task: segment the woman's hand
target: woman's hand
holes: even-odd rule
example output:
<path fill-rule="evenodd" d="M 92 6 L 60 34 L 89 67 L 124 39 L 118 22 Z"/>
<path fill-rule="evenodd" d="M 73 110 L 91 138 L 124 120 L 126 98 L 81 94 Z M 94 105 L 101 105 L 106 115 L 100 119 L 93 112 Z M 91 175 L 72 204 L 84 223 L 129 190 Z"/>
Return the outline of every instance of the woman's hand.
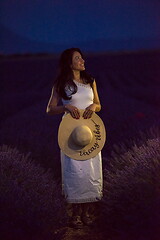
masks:
<path fill-rule="evenodd" d="M 89 105 L 85 110 L 83 114 L 84 119 L 87 119 L 92 117 L 93 112 L 95 112 L 96 108 L 96 104 L 92 103 L 94 104 Z"/>
<path fill-rule="evenodd" d="M 73 118 L 78 119 L 80 118 L 80 113 L 77 107 L 73 106 L 69 104 L 67 104 L 66 106 L 65 104 L 65 109 L 70 113 Z"/>

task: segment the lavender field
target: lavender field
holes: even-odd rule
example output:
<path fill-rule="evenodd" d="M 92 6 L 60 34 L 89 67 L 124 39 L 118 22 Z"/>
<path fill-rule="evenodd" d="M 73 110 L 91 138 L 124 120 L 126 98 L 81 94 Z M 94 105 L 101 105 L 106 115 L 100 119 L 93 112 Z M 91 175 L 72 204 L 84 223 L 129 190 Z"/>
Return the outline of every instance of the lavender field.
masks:
<path fill-rule="evenodd" d="M 102 239 L 110 239 L 159 240 L 160 234 L 159 230 L 160 214 L 159 202 L 160 198 L 160 143 L 159 139 L 160 131 L 160 51 L 140 51 L 142 52 L 111 53 L 92 55 L 86 55 L 86 69 L 96 78 L 98 90 L 103 110 L 99 113 L 103 120 L 107 131 L 107 140 L 103 150 L 104 188 L 104 198 L 102 205 L 101 221 L 106 223 L 101 225 Z M 1 111 L 0 140 L 1 149 L 2 185 L 1 192 L 6 190 L 7 194 L 2 194 L 2 203 L 7 202 L 6 209 L 3 213 L 4 222 L 3 226 L 4 236 L 14 240 L 13 236 L 21 236 L 25 230 L 13 234 L 12 227 L 18 225 L 21 218 L 18 212 L 17 225 L 6 217 L 9 211 L 11 220 L 16 218 L 9 207 L 12 193 L 10 189 L 13 184 L 16 189 L 15 180 L 20 184 L 24 182 L 27 187 L 27 175 L 25 171 L 25 164 L 31 169 L 36 167 L 40 170 L 33 170 L 34 176 L 31 182 L 36 182 L 35 187 L 39 194 L 32 207 L 36 206 L 36 200 L 40 208 L 42 202 L 44 215 L 50 213 L 44 224 L 42 220 L 41 224 L 46 230 L 46 222 L 50 225 L 53 214 L 49 206 L 52 200 L 43 199 L 43 188 L 37 179 L 44 176 L 44 187 L 47 181 L 53 182 L 53 188 L 57 201 L 53 198 L 54 209 L 58 224 L 62 223 L 62 217 L 56 212 L 56 206 L 60 207 L 63 201 L 55 188 L 54 184 L 58 184 L 60 193 L 60 180 L 61 173 L 60 169 L 59 148 L 57 142 L 57 136 L 58 126 L 62 116 L 47 116 L 45 112 L 47 103 L 49 99 L 54 78 L 57 73 L 58 58 L 52 55 L 34 55 L 32 56 L 19 56 L 1 57 L 0 61 L 1 77 L 0 89 Z M 51 232 L 46 239 L 63 239 Z M 46 196 L 54 195 L 47 187 Z M 10 227 L 10 232 L 6 230 L 5 220 Z M 25 207 L 20 204 L 21 210 L 25 214 Z M 27 219 L 34 217 L 32 210 Z M 18 195 L 17 199 L 21 199 L 22 192 Z M 38 217 L 40 210 L 35 210 Z M 21 159 L 25 159 L 22 165 L 21 167 Z M 32 201 L 33 193 L 31 193 L 30 201 Z M 15 174 L 18 170 L 17 181 Z M 39 230 L 36 225 L 35 232 Z M 27 224 L 33 224 L 32 220 Z M 27 201 L 25 196 L 23 202 Z M 28 160 L 31 165 L 27 165 Z M 13 198 L 11 203 L 15 202 Z"/>

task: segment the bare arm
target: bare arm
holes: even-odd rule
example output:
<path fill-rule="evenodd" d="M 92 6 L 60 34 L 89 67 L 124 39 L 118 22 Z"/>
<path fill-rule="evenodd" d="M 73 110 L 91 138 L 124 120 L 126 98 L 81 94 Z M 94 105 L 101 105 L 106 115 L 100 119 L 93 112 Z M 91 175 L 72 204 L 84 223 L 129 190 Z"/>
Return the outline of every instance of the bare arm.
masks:
<path fill-rule="evenodd" d="M 65 110 L 65 106 L 57 106 L 60 99 L 57 93 L 54 88 L 55 87 L 53 87 L 50 99 L 49 100 L 46 111 L 46 113 L 50 115 L 59 114 L 65 112 L 66 108 Z"/>
<path fill-rule="evenodd" d="M 80 115 L 79 111 L 76 107 L 69 104 L 65 105 L 58 106 L 58 101 L 59 103 L 60 98 L 56 91 L 53 87 L 50 99 L 49 100 L 46 111 L 47 113 L 47 114 L 51 115 L 58 114 L 65 112 L 70 112 L 71 116 L 74 118 L 79 119 Z"/>
<path fill-rule="evenodd" d="M 101 110 L 101 106 L 97 90 L 97 88 L 95 80 L 94 79 L 93 86 L 93 93 L 94 95 L 93 104 L 89 105 L 85 110 L 84 114 L 83 115 L 84 118 L 90 118 L 92 116 L 93 112 L 99 112 Z"/>
<path fill-rule="evenodd" d="M 95 106 L 95 110 L 93 111 L 98 112 L 101 110 L 101 106 L 98 94 L 97 89 L 96 83 L 94 79 L 93 86 L 93 95 L 94 93 L 93 105 Z"/>

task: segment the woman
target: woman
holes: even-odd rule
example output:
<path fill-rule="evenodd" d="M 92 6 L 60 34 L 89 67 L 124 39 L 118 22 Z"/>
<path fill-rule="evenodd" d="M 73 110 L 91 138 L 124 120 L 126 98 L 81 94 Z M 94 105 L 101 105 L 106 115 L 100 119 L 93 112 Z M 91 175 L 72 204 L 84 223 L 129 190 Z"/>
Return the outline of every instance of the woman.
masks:
<path fill-rule="evenodd" d="M 86 119 L 91 117 L 93 113 L 100 111 L 101 107 L 94 78 L 90 75 L 86 73 L 85 68 L 83 56 L 79 48 L 70 48 L 63 52 L 60 58 L 60 71 L 58 76 L 53 87 L 51 97 L 48 104 L 47 109 L 47 113 L 51 115 L 69 112 L 74 119 L 79 119 L 80 115 L 79 109 L 84 109 L 83 117 Z M 61 151 L 62 174 L 63 184 L 63 191 L 65 195 L 67 202 L 72 204 L 73 209 L 72 220 L 72 225 L 77 228 L 81 227 L 85 224 L 90 226 L 93 222 L 93 217 L 91 217 L 90 210 L 93 206 L 95 202 L 101 200 L 102 196 L 102 172 L 101 151 L 96 157 L 83 161 L 77 161 L 68 157 Z M 73 171 L 78 173 L 74 175 L 75 175 L 74 180 L 70 181 L 70 177 Z M 76 191 L 78 197 L 75 199 L 72 198 L 72 191 L 74 192 Z M 83 173 L 83 177 L 79 178 L 78 172 L 79 168 Z M 62 101 L 62 105 L 57 105 L 61 99 Z"/>

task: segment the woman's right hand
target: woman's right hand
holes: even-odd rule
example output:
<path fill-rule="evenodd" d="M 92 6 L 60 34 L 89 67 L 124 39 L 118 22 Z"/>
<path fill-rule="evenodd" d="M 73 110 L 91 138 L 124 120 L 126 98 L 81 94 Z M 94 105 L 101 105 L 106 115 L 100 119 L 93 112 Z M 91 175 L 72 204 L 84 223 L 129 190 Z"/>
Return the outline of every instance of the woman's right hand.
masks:
<path fill-rule="evenodd" d="M 73 118 L 78 119 L 80 118 L 80 113 L 77 107 L 73 106 L 69 104 L 67 104 L 66 106 L 65 104 L 65 109 L 70 113 Z"/>

